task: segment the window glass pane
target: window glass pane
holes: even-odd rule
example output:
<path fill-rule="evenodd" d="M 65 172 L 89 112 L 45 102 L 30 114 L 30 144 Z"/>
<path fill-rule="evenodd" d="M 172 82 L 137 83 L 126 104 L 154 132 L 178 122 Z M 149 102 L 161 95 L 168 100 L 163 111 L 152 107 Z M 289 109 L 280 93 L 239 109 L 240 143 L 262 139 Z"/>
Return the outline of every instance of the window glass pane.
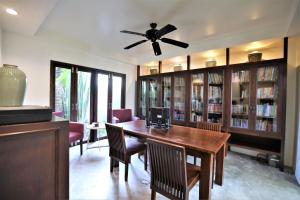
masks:
<path fill-rule="evenodd" d="M 174 79 L 174 107 L 173 116 L 174 120 L 183 121 L 185 120 L 185 82 L 185 77 L 181 76 L 175 76 Z"/>
<path fill-rule="evenodd" d="M 257 88 L 256 95 L 257 99 L 256 104 L 257 102 L 256 109 L 256 130 L 263 131 L 273 132 L 277 132 L 277 121 L 278 89 L 278 82 L 279 70 L 277 66 L 264 67 L 258 68 L 257 75 Z"/>
<path fill-rule="evenodd" d="M 59 111 L 64 113 L 64 118 L 69 119 L 70 119 L 71 111 L 70 107 L 71 101 L 71 69 L 56 67 L 55 70 L 55 111 Z"/>
<path fill-rule="evenodd" d="M 208 82 L 209 86 L 208 91 L 208 122 L 215 123 L 222 123 L 222 112 L 223 88 L 223 71 L 219 71 L 221 72 L 209 72 L 208 75 Z"/>
<path fill-rule="evenodd" d="M 90 123 L 90 88 L 91 80 L 90 82 L 91 77 L 91 73 L 87 72 L 83 72 L 79 71 L 78 74 L 77 96 L 77 121 L 84 123 Z"/>
<path fill-rule="evenodd" d="M 249 109 L 250 95 L 250 71 L 248 70 L 237 70 L 232 73 L 232 81 L 231 85 L 232 89 L 231 93 L 232 97 L 231 118 L 231 125 L 232 127 L 243 128 L 248 128 Z"/>
<path fill-rule="evenodd" d="M 112 82 L 113 80 L 112 87 L 113 85 L 112 92 L 112 109 L 120 109 L 121 107 L 121 95 L 122 81 L 122 77 L 114 76 L 113 75 Z"/>
<path fill-rule="evenodd" d="M 163 97 L 163 107 L 167 107 L 170 108 L 171 106 L 171 77 L 163 77 L 162 83 Z"/>
<path fill-rule="evenodd" d="M 79 71 L 78 73 L 77 91 L 77 121 L 85 124 L 89 124 L 90 122 L 90 95 L 91 73 L 89 72 L 83 72 Z M 85 127 L 84 134 L 85 132 L 85 137 L 88 135 L 90 130 L 86 128 Z"/>
<path fill-rule="evenodd" d="M 141 83 L 141 89 L 140 93 L 141 91 L 140 98 L 140 114 L 143 116 L 141 117 L 146 117 L 146 109 L 147 111 L 146 104 L 146 96 L 147 86 L 147 82 L 144 80 L 142 80 Z"/>
<path fill-rule="evenodd" d="M 149 82 L 149 108 L 157 107 L 158 104 L 157 99 L 158 101 L 157 96 L 158 86 L 157 79 L 150 79 Z"/>
<path fill-rule="evenodd" d="M 204 74 L 202 73 L 198 73 L 200 74 L 193 74 L 192 77 L 192 85 L 191 99 L 192 103 L 191 112 L 191 120 L 192 122 L 196 122 L 203 121 L 204 103 Z"/>
<path fill-rule="evenodd" d="M 98 117 L 97 115 L 98 122 L 107 122 L 107 116 L 108 92 L 108 75 L 102 74 L 98 74 L 98 103 L 97 101 L 98 109 Z"/>

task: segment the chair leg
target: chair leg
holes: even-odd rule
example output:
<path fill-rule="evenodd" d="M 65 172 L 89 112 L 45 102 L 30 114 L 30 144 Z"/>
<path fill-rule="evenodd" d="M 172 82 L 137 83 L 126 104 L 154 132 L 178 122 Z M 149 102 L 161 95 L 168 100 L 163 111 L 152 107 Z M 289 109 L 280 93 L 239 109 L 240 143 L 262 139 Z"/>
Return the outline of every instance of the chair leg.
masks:
<path fill-rule="evenodd" d="M 151 190 L 151 200 L 155 200 L 156 198 L 156 192 L 153 190 Z"/>
<path fill-rule="evenodd" d="M 197 163 L 197 158 L 198 157 L 194 156 L 194 165 L 198 164 Z"/>
<path fill-rule="evenodd" d="M 128 163 L 125 163 L 125 182 L 127 182 L 128 178 Z"/>
<path fill-rule="evenodd" d="M 80 155 L 84 154 L 83 153 L 83 140 L 81 138 L 80 143 Z"/>
<path fill-rule="evenodd" d="M 147 162 L 148 158 L 147 151 L 146 149 L 144 152 L 144 170 L 147 171 Z"/>
<path fill-rule="evenodd" d="M 215 164 L 216 160 L 215 162 L 215 157 L 213 157 L 213 162 L 212 175 L 212 189 L 214 184 L 215 170 Z"/>
<path fill-rule="evenodd" d="M 110 158 L 110 171 L 112 174 L 113 170 L 113 158 Z"/>

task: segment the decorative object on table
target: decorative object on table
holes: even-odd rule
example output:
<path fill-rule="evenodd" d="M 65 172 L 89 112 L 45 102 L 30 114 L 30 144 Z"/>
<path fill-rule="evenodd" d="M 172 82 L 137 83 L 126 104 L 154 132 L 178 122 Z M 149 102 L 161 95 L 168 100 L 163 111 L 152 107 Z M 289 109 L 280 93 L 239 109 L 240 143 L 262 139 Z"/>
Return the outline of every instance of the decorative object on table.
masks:
<path fill-rule="evenodd" d="M 26 76 L 24 72 L 19 69 L 18 68 L 18 67 L 14 65 L 4 64 L 0 69 L 0 107 L 11 107 L 22 106 L 23 104 L 24 97 L 26 88 Z"/>
<path fill-rule="evenodd" d="M 248 61 L 251 62 L 257 62 L 262 60 L 262 53 L 257 51 L 254 51 L 248 54 Z"/>
<path fill-rule="evenodd" d="M 179 71 L 183 70 L 182 69 L 182 65 L 178 64 L 180 65 L 175 65 L 174 68 L 174 72 Z"/>
<path fill-rule="evenodd" d="M 156 69 L 150 69 L 150 73 L 151 75 L 159 73 L 158 72 L 158 70 Z"/>
<path fill-rule="evenodd" d="M 208 59 L 205 64 L 207 68 L 208 67 L 213 67 L 217 65 L 217 63 L 215 59 L 211 58 L 212 59 Z"/>
<path fill-rule="evenodd" d="M 52 109 L 48 107 L 42 106 L 24 106 L 20 107 L 0 107 L 0 125 L 18 124 L 23 123 L 29 123 L 46 121 L 50 121 L 52 118 Z"/>

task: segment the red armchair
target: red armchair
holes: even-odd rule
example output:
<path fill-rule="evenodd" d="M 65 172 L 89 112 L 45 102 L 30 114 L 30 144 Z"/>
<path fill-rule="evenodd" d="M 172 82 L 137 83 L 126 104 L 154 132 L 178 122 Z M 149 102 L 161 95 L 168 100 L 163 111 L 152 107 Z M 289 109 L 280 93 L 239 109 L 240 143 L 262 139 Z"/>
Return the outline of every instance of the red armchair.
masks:
<path fill-rule="evenodd" d="M 116 110 L 112 110 L 112 122 L 113 124 L 118 123 L 130 121 L 135 121 L 141 118 L 132 115 L 132 110 L 130 109 L 114 109 Z"/>
<path fill-rule="evenodd" d="M 74 122 L 69 121 L 69 143 L 75 142 L 75 141 L 79 140 L 80 142 L 80 155 L 82 155 L 83 151 L 83 141 L 84 129 L 84 125 L 82 123 Z M 58 117 L 64 117 L 64 113 L 62 112 L 53 112 L 53 116 L 54 115 Z"/>

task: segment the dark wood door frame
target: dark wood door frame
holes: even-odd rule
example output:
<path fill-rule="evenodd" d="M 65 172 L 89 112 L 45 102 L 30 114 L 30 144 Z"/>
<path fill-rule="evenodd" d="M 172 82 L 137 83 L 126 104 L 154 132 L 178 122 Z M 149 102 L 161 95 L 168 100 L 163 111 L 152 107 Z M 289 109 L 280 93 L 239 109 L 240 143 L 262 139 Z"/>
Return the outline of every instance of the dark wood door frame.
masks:
<path fill-rule="evenodd" d="M 121 99 L 121 108 L 125 108 L 126 100 L 126 74 L 119 73 L 88 67 L 67 63 L 56 61 L 51 60 L 50 63 L 50 107 L 55 111 L 55 68 L 57 67 L 64 68 L 72 70 L 71 79 L 71 106 L 70 104 L 71 112 L 71 116 L 70 120 L 77 121 L 76 105 L 77 105 L 77 71 L 90 72 L 91 74 L 91 86 L 90 91 L 91 89 L 90 106 L 90 122 L 94 122 L 97 121 L 97 113 L 98 91 L 98 74 L 104 74 L 109 76 L 108 83 L 108 94 L 107 117 L 107 121 L 111 123 L 112 115 L 112 77 L 114 76 L 122 78 Z"/>

